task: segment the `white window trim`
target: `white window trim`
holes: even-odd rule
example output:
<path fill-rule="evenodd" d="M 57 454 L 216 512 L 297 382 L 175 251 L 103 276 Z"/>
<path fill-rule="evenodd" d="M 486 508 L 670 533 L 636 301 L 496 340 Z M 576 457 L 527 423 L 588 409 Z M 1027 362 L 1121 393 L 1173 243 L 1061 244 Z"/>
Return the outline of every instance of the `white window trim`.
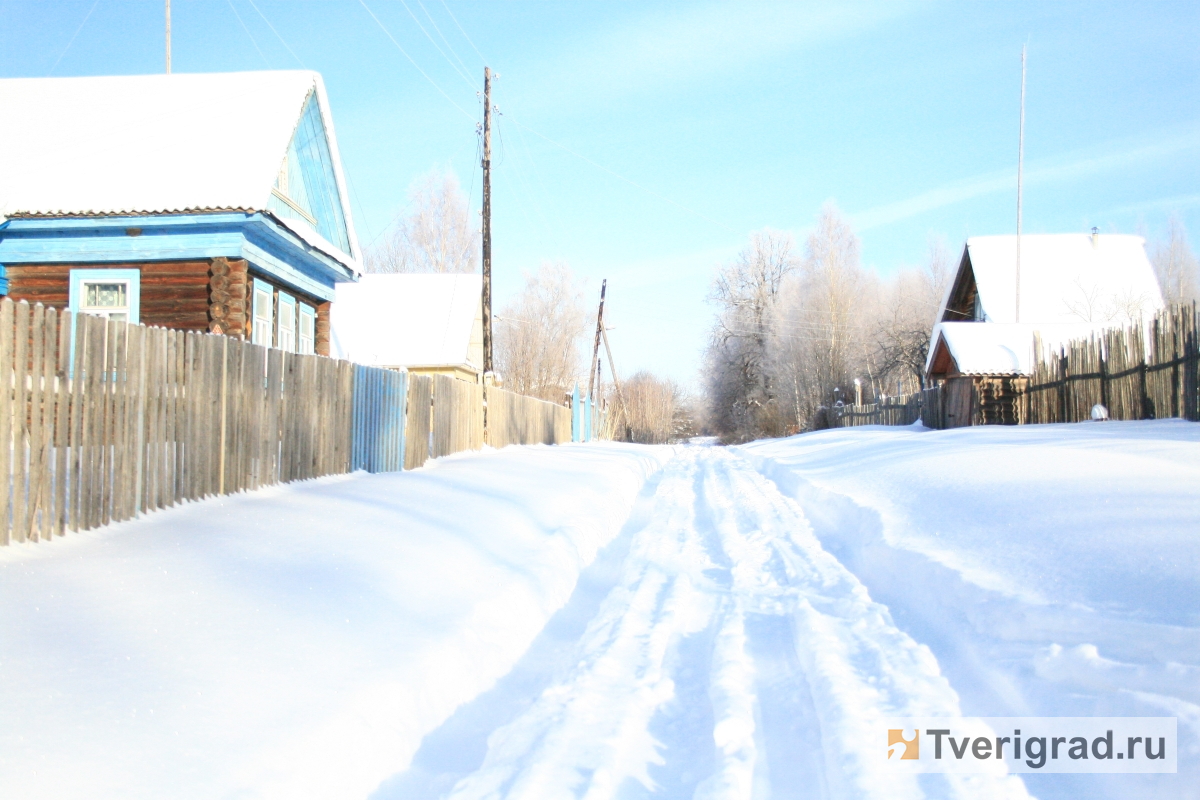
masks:
<path fill-rule="evenodd" d="M 252 323 L 251 338 L 252 343 L 269 347 L 273 345 L 275 324 L 274 295 L 274 288 L 270 283 L 254 277 L 252 289 L 251 310 Z M 266 293 L 270 298 L 268 305 L 268 316 L 262 318 L 258 313 L 258 300 L 260 292 Z M 265 331 L 261 327 L 264 322 L 268 326 Z"/>
<path fill-rule="evenodd" d="M 82 308 L 85 296 L 84 283 L 127 283 L 127 322 L 136 324 L 140 322 L 140 269 L 71 269 L 69 275 L 69 310 L 74 313 L 91 313 L 100 316 L 109 316 L 101 312 L 97 314 L 96 310 L 86 311 Z"/>
<path fill-rule="evenodd" d="M 317 312 L 315 308 L 304 303 L 298 303 L 296 344 L 297 342 L 297 352 L 304 354 L 315 354 L 315 341 Z M 305 319 L 311 320 L 311 335 L 305 335 L 304 330 Z"/>
<path fill-rule="evenodd" d="M 294 353 L 297 349 L 298 337 L 297 299 L 292 295 L 279 290 L 277 294 L 276 319 L 276 348 Z M 285 305 L 291 308 L 291 330 L 286 332 L 282 325 L 283 315 L 282 310 Z M 285 346 L 284 333 L 290 333 L 291 343 Z"/>

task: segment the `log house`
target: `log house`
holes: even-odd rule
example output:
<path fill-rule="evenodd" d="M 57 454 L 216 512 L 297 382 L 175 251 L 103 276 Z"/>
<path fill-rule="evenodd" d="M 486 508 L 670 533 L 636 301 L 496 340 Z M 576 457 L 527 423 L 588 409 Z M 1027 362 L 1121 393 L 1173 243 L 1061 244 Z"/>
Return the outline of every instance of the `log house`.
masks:
<path fill-rule="evenodd" d="M 22 124 L 0 126 L 0 152 L 19 156 L 0 160 L 0 292 L 16 299 L 175 329 L 221 333 L 295 351 L 329 354 L 330 311 L 338 283 L 358 280 L 360 258 L 325 90 L 319 74 L 306 71 L 0 80 L 0 107 Z"/>

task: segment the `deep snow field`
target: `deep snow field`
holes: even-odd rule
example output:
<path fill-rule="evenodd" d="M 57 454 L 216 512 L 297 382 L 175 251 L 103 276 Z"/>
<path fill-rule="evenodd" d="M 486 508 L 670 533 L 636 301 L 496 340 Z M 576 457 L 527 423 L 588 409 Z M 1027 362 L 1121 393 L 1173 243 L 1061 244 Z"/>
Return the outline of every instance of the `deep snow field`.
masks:
<path fill-rule="evenodd" d="M 516 448 L 450 457 L 410 473 L 333 477 L 187 505 L 99 531 L 0 550 L 0 797 L 7 798 L 903 798 L 1195 798 L 1200 795 L 1200 424 L 1162 421 L 934 431 L 871 427 L 811 434 L 731 448 L 598 444 Z M 880 757 L 877 728 L 885 716 L 1175 716 L 1180 727 L 1178 775 L 897 776 Z"/>

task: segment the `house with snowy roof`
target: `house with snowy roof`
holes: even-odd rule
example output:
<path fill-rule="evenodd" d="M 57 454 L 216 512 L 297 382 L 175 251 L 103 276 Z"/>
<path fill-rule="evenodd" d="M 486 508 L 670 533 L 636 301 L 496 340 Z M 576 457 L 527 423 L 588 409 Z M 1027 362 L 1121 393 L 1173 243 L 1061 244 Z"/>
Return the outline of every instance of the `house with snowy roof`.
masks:
<path fill-rule="evenodd" d="M 0 80 L 0 153 L 0 286 L 9 297 L 113 318 L 184 330 L 219 332 L 294 351 L 328 353 L 329 311 L 338 284 L 358 279 L 360 259 L 328 100 L 320 74 L 308 70 Z"/>
<path fill-rule="evenodd" d="M 926 365 L 928 385 L 942 384 L 950 426 L 987 422 L 1012 422 L 1013 404 L 1007 403 L 1033 368 L 1036 344 L 1051 348 L 1111 328 L 1147 319 L 1163 308 L 1163 298 L 1141 236 L 1100 234 L 1094 230 L 1092 234 L 1023 235 L 968 238 L 956 275 L 942 303 L 932 334 Z M 1019 308 L 1018 303 L 1018 243 L 1020 247 Z"/>
<path fill-rule="evenodd" d="M 481 382 L 483 362 L 482 307 L 482 277 L 477 274 L 366 274 L 357 283 L 338 283 L 331 319 L 331 355 L 358 363 L 425 374 L 442 374 L 473 383 Z"/>

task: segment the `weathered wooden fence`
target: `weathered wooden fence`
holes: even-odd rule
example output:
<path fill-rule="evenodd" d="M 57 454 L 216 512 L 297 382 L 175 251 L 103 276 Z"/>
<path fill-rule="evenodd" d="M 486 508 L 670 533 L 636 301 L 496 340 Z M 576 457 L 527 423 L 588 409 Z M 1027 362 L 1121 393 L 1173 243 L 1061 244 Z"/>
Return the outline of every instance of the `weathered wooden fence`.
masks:
<path fill-rule="evenodd" d="M 0 442 L 0 543 L 43 539 L 71 531 L 86 530 L 188 500 L 255 489 L 265 485 L 349 471 L 353 444 L 365 446 L 365 438 L 352 439 L 352 428 L 365 433 L 385 422 L 396 401 L 396 378 L 402 382 L 398 401 L 403 402 L 402 375 L 368 368 L 369 380 L 392 387 L 375 398 L 369 392 L 353 403 L 355 367 L 347 362 L 267 348 L 225 336 L 152 328 L 4 300 L 0 304 Z M 390 468 L 386 435 L 368 451 L 363 468 Z"/>
<path fill-rule="evenodd" d="M 881 399 L 878 403 L 870 404 L 834 406 L 830 415 L 835 427 L 846 427 L 866 425 L 910 425 L 922 419 L 923 400 L 927 394 L 923 392 Z"/>
<path fill-rule="evenodd" d="M 498 448 L 513 444 L 554 444 L 572 441 L 572 410 L 564 406 L 490 387 L 487 391 L 488 434 L 488 445 Z"/>
<path fill-rule="evenodd" d="M 1200 422 L 1200 317 L 1195 305 L 1162 310 L 1148 326 L 1138 325 L 1106 330 L 1102 335 L 1070 342 L 1067 346 L 1049 351 L 1037 346 L 1035 367 L 1027 385 L 1018 390 L 1015 404 L 1022 423 L 1070 422 L 1089 420 L 1094 405 L 1104 405 L 1109 419 L 1132 420 L 1177 417 Z"/>
<path fill-rule="evenodd" d="M 419 467 L 429 458 L 484 447 L 485 388 L 444 376 L 413 375 L 258 346 L 237 338 L 149 327 L 0 299 L 0 303 L 0 543 L 44 540 L 71 531 L 87 530 L 181 502 L 359 469 L 381 472 Z M 570 409 L 488 387 L 489 445 L 570 442 Z"/>

